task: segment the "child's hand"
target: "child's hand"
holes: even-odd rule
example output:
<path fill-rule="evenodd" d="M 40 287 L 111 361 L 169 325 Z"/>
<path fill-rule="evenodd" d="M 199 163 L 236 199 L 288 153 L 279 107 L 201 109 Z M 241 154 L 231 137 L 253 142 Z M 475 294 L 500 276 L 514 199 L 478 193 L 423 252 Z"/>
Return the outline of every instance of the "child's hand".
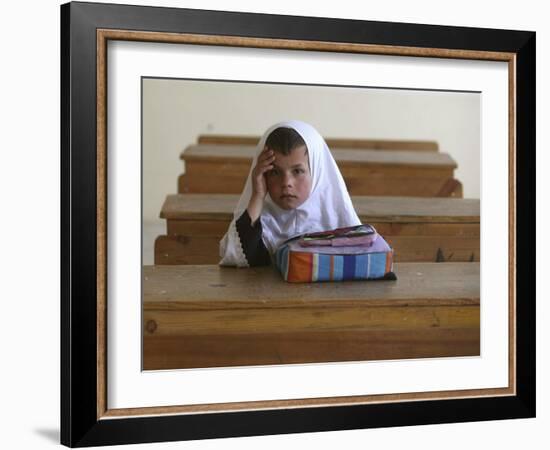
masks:
<path fill-rule="evenodd" d="M 251 175 L 252 183 L 252 195 L 263 199 L 267 193 L 267 184 L 265 174 L 274 167 L 272 164 L 275 159 L 274 152 L 265 146 L 261 153 L 259 154 L 256 165 L 253 170 Z"/>

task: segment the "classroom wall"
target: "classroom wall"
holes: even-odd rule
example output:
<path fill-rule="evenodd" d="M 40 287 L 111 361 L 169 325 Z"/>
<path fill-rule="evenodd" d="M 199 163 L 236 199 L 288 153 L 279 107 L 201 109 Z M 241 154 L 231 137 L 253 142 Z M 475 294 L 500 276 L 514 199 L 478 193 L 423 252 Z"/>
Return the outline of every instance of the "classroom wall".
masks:
<path fill-rule="evenodd" d="M 155 79 L 145 79 L 143 89 L 143 220 L 147 224 L 164 223 L 158 218 L 165 195 L 177 192 L 177 179 L 184 169 L 179 156 L 186 146 L 195 143 L 199 133 L 260 135 L 272 124 L 285 119 L 299 119 L 313 124 L 324 137 L 370 138 L 416 140 L 434 140 L 439 143 L 441 152 L 449 153 L 459 165 L 455 175 L 463 184 L 465 198 L 479 198 L 480 180 L 480 94 L 461 93 L 282 85 L 268 84 Z"/>

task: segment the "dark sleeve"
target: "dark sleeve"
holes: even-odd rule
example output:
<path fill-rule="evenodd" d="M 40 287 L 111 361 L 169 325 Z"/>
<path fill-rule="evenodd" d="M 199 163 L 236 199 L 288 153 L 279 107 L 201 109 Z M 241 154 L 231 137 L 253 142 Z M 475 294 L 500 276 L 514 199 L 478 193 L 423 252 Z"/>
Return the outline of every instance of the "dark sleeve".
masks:
<path fill-rule="evenodd" d="M 261 220 L 257 220 L 254 226 L 251 225 L 251 219 L 246 209 L 236 222 L 236 227 L 245 256 L 250 266 L 263 266 L 271 264 L 271 259 L 269 253 L 262 240 L 262 231 Z"/>

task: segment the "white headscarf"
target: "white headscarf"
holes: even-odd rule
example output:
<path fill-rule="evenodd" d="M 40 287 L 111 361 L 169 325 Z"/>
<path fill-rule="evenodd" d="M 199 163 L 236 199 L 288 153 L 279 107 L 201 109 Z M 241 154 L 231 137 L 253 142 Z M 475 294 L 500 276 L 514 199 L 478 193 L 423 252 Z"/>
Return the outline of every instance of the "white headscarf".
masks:
<path fill-rule="evenodd" d="M 296 235 L 362 224 L 355 211 L 343 179 L 334 159 L 325 141 L 315 128 L 304 122 L 294 120 L 276 123 L 266 131 L 258 143 L 245 186 L 234 212 L 233 219 L 226 234 L 220 242 L 220 265 L 247 267 L 248 263 L 244 254 L 236 228 L 235 222 L 247 208 L 252 194 L 252 171 L 270 133 L 280 127 L 291 128 L 298 132 L 306 143 L 312 180 L 311 192 L 307 200 L 295 209 L 285 210 L 275 204 L 268 193 L 265 198 L 262 212 L 260 218 L 262 226 L 262 238 L 267 249 L 272 255 L 282 243 Z"/>

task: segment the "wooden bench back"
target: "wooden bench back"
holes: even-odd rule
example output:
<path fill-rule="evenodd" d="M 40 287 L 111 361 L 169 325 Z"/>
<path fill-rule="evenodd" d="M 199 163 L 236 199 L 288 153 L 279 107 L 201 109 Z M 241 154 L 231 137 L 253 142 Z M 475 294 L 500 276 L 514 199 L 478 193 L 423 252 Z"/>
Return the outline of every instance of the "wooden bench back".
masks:
<path fill-rule="evenodd" d="M 382 195 L 428 197 L 441 196 L 462 197 L 462 185 L 452 177 L 457 164 L 448 154 L 442 153 L 418 151 L 361 150 L 345 148 L 334 148 L 332 153 L 346 183 L 349 192 L 354 195 Z M 188 146 L 179 156 L 185 162 L 185 173 L 181 175 L 178 181 L 178 193 L 241 193 L 255 152 L 255 147 L 248 145 L 226 145 L 201 144 Z"/>
<path fill-rule="evenodd" d="M 439 148 L 437 141 L 407 140 L 362 139 L 356 138 L 324 138 L 330 149 L 337 148 L 359 149 L 380 150 L 420 151 L 437 152 Z M 255 145 L 259 142 L 260 136 L 226 135 L 198 135 L 197 144 L 212 144 L 235 145 Z"/>
<path fill-rule="evenodd" d="M 439 261 L 479 261 L 480 211 L 479 199 L 380 197 L 352 196 L 352 202 L 362 222 L 372 224 L 377 230 L 394 248 L 396 261 L 434 262 Z M 218 246 L 230 223 L 239 195 L 233 194 L 179 194 L 167 196 L 159 217 L 167 220 L 167 235 L 158 237 L 155 243 L 155 264 L 213 264 L 219 261 Z"/>

